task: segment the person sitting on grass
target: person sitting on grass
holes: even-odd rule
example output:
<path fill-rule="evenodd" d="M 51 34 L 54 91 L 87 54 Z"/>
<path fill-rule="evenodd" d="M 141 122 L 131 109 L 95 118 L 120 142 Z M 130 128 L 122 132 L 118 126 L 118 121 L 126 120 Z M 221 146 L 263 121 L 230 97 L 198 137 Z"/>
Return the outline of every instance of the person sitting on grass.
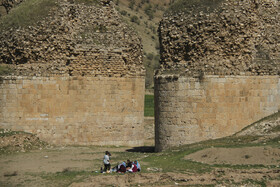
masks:
<path fill-rule="evenodd" d="M 138 170 L 136 164 L 135 164 L 129 160 L 127 160 L 127 164 L 126 171 L 129 172 L 137 172 Z"/>
<path fill-rule="evenodd" d="M 119 165 L 118 170 L 119 173 L 125 173 L 126 171 L 126 165 L 125 161 Z"/>
<path fill-rule="evenodd" d="M 141 167 L 139 162 L 136 160 L 134 162 L 135 166 L 136 165 L 138 173 L 139 172 L 141 171 Z"/>

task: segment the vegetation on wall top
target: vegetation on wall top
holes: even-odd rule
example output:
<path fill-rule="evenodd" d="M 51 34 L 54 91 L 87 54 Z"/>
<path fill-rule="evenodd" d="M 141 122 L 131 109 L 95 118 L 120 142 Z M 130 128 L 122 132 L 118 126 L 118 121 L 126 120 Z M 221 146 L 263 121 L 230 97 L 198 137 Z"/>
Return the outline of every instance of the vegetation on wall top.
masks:
<path fill-rule="evenodd" d="M 35 24 L 47 16 L 51 8 L 55 6 L 57 0 L 26 0 L 16 7 L 12 9 L 11 10 L 7 15 L 1 17 L 0 20 L 0 30 L 5 29 L 23 27 L 31 26 Z"/>
<path fill-rule="evenodd" d="M 0 76 L 7 75 L 11 73 L 12 71 L 13 70 L 6 65 L 0 65 Z"/>
<path fill-rule="evenodd" d="M 226 0 L 177 0 L 171 5 L 167 11 L 167 13 L 171 13 L 186 12 L 192 11 L 196 13 L 202 12 L 206 12 L 209 13 L 213 11 L 216 8 L 223 2 Z"/>

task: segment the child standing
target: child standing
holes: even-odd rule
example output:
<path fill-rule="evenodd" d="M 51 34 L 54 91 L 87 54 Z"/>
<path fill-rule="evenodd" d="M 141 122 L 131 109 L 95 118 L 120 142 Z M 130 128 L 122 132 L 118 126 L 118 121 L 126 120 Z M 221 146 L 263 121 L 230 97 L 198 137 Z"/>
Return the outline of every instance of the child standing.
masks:
<path fill-rule="evenodd" d="M 110 158 L 111 154 L 107 151 L 106 150 L 103 161 L 104 165 L 104 171 L 106 172 L 110 172 L 111 165 L 110 164 Z"/>

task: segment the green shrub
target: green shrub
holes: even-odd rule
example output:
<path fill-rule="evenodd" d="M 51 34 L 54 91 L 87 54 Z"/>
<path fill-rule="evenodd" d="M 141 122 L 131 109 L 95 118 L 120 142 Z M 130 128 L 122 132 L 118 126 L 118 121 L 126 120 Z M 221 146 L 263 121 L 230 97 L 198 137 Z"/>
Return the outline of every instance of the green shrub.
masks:
<path fill-rule="evenodd" d="M 138 24 L 139 25 L 140 25 L 140 21 L 138 17 L 135 15 L 131 17 L 130 20 L 130 21 Z"/>
<path fill-rule="evenodd" d="M 148 61 L 149 60 L 153 60 L 154 56 L 153 53 L 148 53 L 147 56 Z"/>
<path fill-rule="evenodd" d="M 0 76 L 3 75 L 1 76 L 6 75 L 7 75 L 11 73 L 12 71 L 13 70 L 6 65 L 0 65 Z"/>
<path fill-rule="evenodd" d="M 127 15 L 127 11 L 123 10 L 121 10 L 120 13 L 121 15 L 126 16 Z"/>
<path fill-rule="evenodd" d="M 154 115 L 154 95 L 145 95 L 145 103 L 144 112 L 144 116 L 148 116 L 153 117 Z"/>
<path fill-rule="evenodd" d="M 153 8 L 151 4 L 150 4 L 146 6 L 144 10 L 145 14 L 149 17 L 149 20 L 152 20 L 154 17 L 154 12 Z"/>
<path fill-rule="evenodd" d="M 130 0 L 129 5 L 129 7 L 132 11 L 134 9 L 135 1 L 136 0 Z"/>

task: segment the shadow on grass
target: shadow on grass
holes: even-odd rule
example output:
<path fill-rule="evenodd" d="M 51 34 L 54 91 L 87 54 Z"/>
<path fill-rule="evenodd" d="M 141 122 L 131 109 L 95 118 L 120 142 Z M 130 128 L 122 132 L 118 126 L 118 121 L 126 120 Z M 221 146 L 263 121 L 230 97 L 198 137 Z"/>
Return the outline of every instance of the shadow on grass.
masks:
<path fill-rule="evenodd" d="M 154 153 L 155 151 L 155 147 L 153 146 L 142 146 L 138 147 L 133 147 L 132 149 L 128 149 L 125 151 L 129 152 L 133 152 L 148 153 Z"/>

